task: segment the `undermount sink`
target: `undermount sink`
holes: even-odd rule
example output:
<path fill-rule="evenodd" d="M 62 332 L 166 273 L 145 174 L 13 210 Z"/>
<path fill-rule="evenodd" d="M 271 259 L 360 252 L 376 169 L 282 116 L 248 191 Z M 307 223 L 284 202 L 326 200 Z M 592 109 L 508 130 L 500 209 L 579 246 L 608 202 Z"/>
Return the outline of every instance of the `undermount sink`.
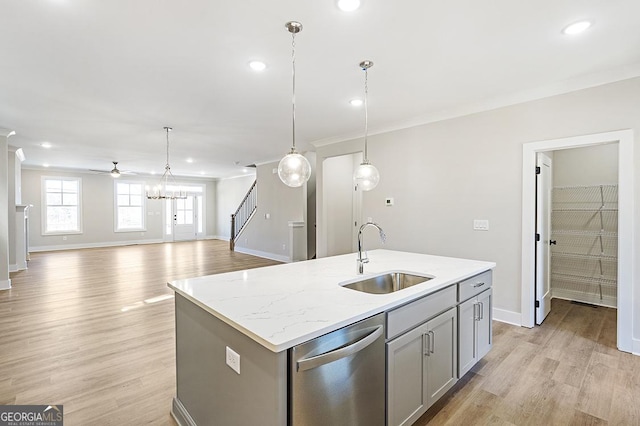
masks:
<path fill-rule="evenodd" d="M 391 272 L 381 275 L 372 277 L 368 277 L 361 280 L 345 284 L 341 284 L 343 287 L 358 291 L 374 294 L 388 294 L 394 292 L 431 280 L 434 277 L 421 276 L 403 272 Z"/>

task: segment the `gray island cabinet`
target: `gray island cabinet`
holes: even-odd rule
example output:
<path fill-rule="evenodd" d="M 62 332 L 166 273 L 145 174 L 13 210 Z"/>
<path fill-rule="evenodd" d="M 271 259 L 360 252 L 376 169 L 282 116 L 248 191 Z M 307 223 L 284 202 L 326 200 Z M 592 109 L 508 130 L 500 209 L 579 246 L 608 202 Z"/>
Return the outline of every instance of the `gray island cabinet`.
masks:
<path fill-rule="evenodd" d="M 354 254 L 176 281 L 168 285 L 175 290 L 177 393 L 170 409 L 179 425 L 243 425 L 254 424 L 280 426 L 295 425 L 411 425 L 490 349 L 491 341 L 491 271 L 495 263 L 376 249 L 370 253 L 364 277 L 356 274 Z M 430 278 L 426 282 L 387 294 L 370 294 L 343 287 L 360 278 L 377 276 L 392 271 L 408 272 Z M 297 388 L 297 371 L 313 371 L 310 394 Z"/>

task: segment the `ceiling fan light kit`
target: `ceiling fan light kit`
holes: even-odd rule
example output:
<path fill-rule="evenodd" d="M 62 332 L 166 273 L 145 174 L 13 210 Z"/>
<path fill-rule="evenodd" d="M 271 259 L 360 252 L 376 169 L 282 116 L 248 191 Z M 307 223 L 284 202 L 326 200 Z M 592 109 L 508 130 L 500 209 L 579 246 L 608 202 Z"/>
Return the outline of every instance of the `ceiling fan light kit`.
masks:
<path fill-rule="evenodd" d="M 121 176 L 121 172 L 120 171 L 117 167 L 118 162 L 117 161 L 113 161 L 114 168 L 111 170 L 110 175 L 114 178 L 118 178 Z"/>

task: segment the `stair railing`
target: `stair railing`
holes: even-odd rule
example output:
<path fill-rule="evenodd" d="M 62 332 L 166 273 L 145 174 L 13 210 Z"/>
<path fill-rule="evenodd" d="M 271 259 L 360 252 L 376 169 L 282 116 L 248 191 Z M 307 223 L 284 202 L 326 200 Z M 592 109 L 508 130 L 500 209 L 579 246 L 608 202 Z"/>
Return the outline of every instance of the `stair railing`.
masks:
<path fill-rule="evenodd" d="M 231 214 L 230 250 L 233 251 L 235 248 L 235 243 L 243 230 L 257 209 L 257 179 L 252 185 L 238 207 L 235 213 Z"/>

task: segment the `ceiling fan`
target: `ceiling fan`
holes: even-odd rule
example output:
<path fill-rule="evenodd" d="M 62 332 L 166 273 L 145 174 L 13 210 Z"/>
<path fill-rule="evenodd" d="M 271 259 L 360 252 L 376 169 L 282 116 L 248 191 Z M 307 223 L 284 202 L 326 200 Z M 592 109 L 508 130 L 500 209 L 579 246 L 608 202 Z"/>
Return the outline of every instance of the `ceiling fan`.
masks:
<path fill-rule="evenodd" d="M 138 174 L 132 171 L 123 170 L 119 170 L 117 166 L 118 162 L 116 161 L 112 161 L 113 165 L 113 169 L 109 171 L 105 170 L 98 170 L 90 169 L 90 171 L 99 174 L 109 174 L 114 178 L 118 178 L 122 175 L 134 175 Z"/>

